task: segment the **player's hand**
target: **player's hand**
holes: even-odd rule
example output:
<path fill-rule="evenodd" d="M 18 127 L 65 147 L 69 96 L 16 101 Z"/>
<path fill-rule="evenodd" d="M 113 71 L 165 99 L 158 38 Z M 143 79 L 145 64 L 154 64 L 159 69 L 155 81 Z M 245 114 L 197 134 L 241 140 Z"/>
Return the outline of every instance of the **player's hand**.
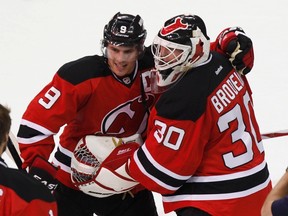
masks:
<path fill-rule="evenodd" d="M 52 193 L 56 188 L 58 184 L 58 182 L 55 177 L 56 176 L 57 168 L 50 163 L 46 160 L 39 156 L 35 158 L 29 170 L 29 173 L 35 178 L 45 185 L 51 192 Z"/>
<path fill-rule="evenodd" d="M 228 55 L 229 59 L 232 64 L 232 65 L 239 73 L 244 75 L 250 72 L 253 66 L 254 62 L 254 54 L 253 45 L 251 40 L 245 33 L 242 28 L 238 27 L 233 27 L 225 29 L 218 35 L 218 36 L 216 40 L 217 44 L 217 51 L 219 51 Z"/>

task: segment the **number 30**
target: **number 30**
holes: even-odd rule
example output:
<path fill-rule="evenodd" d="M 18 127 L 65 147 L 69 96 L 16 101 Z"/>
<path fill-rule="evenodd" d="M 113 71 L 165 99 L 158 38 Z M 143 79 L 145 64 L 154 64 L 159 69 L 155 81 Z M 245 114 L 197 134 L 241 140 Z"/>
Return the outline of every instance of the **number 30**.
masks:
<path fill-rule="evenodd" d="M 239 103 L 232 109 L 220 117 L 218 121 L 218 124 L 220 132 L 223 132 L 229 128 L 229 123 L 235 120 L 239 121 L 238 122 L 238 126 L 237 130 L 232 133 L 231 132 L 232 144 L 236 144 L 237 141 L 242 141 L 246 148 L 246 152 L 238 156 L 234 156 L 233 152 L 230 152 L 223 155 L 224 162 L 226 166 L 230 168 L 234 168 L 242 165 L 252 160 L 254 155 L 252 147 L 253 142 L 252 137 L 257 144 L 258 150 L 262 153 L 264 150 L 262 141 L 258 142 L 254 126 L 251 119 L 251 115 L 249 107 L 249 103 L 251 103 L 251 100 L 247 91 L 243 98 L 246 112 L 247 111 L 249 122 L 244 122 L 243 116 L 241 110 Z M 245 130 L 248 123 L 250 126 L 252 135 Z"/>
<path fill-rule="evenodd" d="M 163 141 L 163 145 L 170 148 L 174 150 L 178 150 L 182 142 L 184 135 L 185 132 L 182 129 L 172 126 L 169 127 L 167 132 L 165 136 L 165 134 L 167 127 L 168 126 L 164 123 L 158 120 L 156 120 L 155 123 L 155 125 L 160 126 L 161 130 L 157 130 L 154 132 L 154 136 L 155 138 L 159 143 Z M 172 144 L 172 135 L 177 138 Z M 164 141 L 163 139 L 164 137 Z"/>

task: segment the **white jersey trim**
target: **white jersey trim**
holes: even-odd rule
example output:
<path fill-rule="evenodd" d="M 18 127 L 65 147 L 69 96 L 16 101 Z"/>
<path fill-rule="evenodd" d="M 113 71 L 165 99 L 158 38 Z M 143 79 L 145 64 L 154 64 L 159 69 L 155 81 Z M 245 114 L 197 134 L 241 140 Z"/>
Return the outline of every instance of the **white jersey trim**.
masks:
<path fill-rule="evenodd" d="M 61 152 L 67 156 L 71 158 L 72 158 L 73 154 L 73 152 L 65 148 L 61 145 L 61 144 L 60 142 L 58 146 L 60 151 Z"/>
<path fill-rule="evenodd" d="M 60 162 L 54 157 L 52 160 L 52 163 L 57 166 L 60 166 L 61 169 L 66 172 L 70 174 L 71 172 L 71 168 Z"/>
<path fill-rule="evenodd" d="M 176 191 L 178 188 L 179 187 L 175 188 L 177 187 L 172 187 L 164 183 L 148 173 L 149 172 L 146 172 L 145 168 L 144 168 L 136 155 L 135 153 L 134 155 L 134 160 L 138 167 L 145 176 L 146 176 L 162 187 L 167 189 L 169 190 Z"/>
<path fill-rule="evenodd" d="M 143 152 L 154 167 L 164 173 L 176 179 L 182 180 L 186 180 L 189 179 L 190 176 L 186 176 L 175 174 L 177 173 L 172 172 L 159 164 L 152 156 L 147 149 L 145 142 L 144 145 L 142 147 Z M 149 178 L 162 187 L 168 190 L 175 191 L 178 189 L 180 188 L 178 187 L 173 187 L 169 185 L 166 184 L 155 177 L 149 174 L 146 170 L 142 165 L 137 156 L 137 154 L 134 154 L 134 159 L 136 164 L 143 174 Z"/>
<path fill-rule="evenodd" d="M 18 141 L 22 144 L 29 144 L 37 142 L 42 140 L 48 137 L 49 136 L 54 135 L 55 133 L 39 125 L 27 120 L 23 119 L 21 121 L 21 125 L 25 125 L 40 132 L 44 134 L 45 135 L 38 135 L 31 138 L 27 138 L 17 137 Z"/>
<path fill-rule="evenodd" d="M 189 176 L 180 175 L 175 173 L 170 170 L 169 170 L 158 163 L 152 156 L 149 152 L 145 144 L 142 147 L 142 149 L 146 156 L 149 160 L 157 169 L 166 174 L 176 179 L 181 180 L 186 180 L 190 178 L 190 174 Z"/>
<path fill-rule="evenodd" d="M 255 193 L 267 187 L 267 186 L 270 182 L 270 178 L 267 178 L 266 181 L 261 184 L 247 190 L 238 192 L 231 193 L 217 194 L 210 194 L 196 195 L 190 194 L 192 195 L 185 195 L 165 196 L 162 197 L 163 202 L 171 203 L 172 202 L 191 201 L 211 200 L 225 200 L 239 198 L 245 197 Z"/>
<path fill-rule="evenodd" d="M 191 183 L 194 182 L 215 182 L 229 180 L 237 179 L 249 176 L 258 172 L 262 170 L 266 166 L 266 162 L 264 160 L 262 163 L 248 170 L 235 173 L 222 175 L 208 176 L 192 176 L 187 182 Z"/>

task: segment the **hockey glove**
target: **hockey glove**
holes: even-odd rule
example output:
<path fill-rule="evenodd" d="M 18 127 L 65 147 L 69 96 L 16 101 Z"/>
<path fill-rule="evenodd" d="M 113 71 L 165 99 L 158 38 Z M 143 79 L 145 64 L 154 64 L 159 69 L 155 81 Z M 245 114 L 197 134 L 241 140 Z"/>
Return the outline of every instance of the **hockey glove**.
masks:
<path fill-rule="evenodd" d="M 101 165 L 96 178 L 97 182 L 101 182 L 103 179 L 107 185 L 112 188 L 116 191 L 123 191 L 123 192 L 131 190 L 135 186 L 140 183 L 137 182 L 129 175 L 128 170 L 128 162 L 130 157 L 132 157 L 134 152 L 139 148 L 139 144 L 137 143 L 127 143 L 129 144 L 124 144 L 117 147 L 113 150 L 109 156 L 105 159 Z"/>
<path fill-rule="evenodd" d="M 45 185 L 51 192 L 52 193 L 56 188 L 58 184 L 58 182 L 55 177 L 56 176 L 57 168 L 41 157 L 39 156 L 35 158 L 29 170 L 29 173 L 35 178 Z"/>
<path fill-rule="evenodd" d="M 135 143 L 124 144 L 119 146 L 114 149 L 108 157 L 104 160 L 96 174 L 95 178 L 95 182 L 105 188 L 110 191 L 111 195 L 116 194 L 127 192 L 131 190 L 140 183 L 137 183 L 128 173 L 127 164 L 130 157 L 132 157 L 133 153 L 139 148 L 139 144 Z"/>
<path fill-rule="evenodd" d="M 76 187 L 83 192 L 89 195 L 101 198 L 110 196 L 116 194 L 124 193 L 129 191 L 140 184 L 130 177 L 126 169 L 128 160 L 139 147 L 142 143 L 142 139 L 140 135 L 135 135 L 124 138 L 120 138 L 105 136 L 87 135 L 79 141 L 73 153 L 71 164 L 71 179 L 75 186 Z"/>
<path fill-rule="evenodd" d="M 227 28 L 222 31 L 218 36 L 216 40 L 217 44 L 217 48 L 216 49 L 217 51 L 225 54 L 228 55 L 230 61 L 232 65 L 240 74 L 244 75 L 250 72 L 253 66 L 254 62 L 254 54 L 253 45 L 251 40 L 240 27 L 230 27 L 232 28 Z"/>

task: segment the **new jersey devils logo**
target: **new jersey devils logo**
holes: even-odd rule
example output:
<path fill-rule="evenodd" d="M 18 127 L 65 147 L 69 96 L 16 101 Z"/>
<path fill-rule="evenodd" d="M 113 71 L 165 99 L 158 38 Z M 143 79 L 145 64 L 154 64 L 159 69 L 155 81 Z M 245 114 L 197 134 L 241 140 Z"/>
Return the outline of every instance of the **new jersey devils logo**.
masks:
<path fill-rule="evenodd" d="M 186 29 L 188 28 L 188 24 L 182 23 L 182 19 L 183 20 L 181 17 L 177 17 L 175 20 L 175 22 L 162 28 L 160 32 L 161 35 L 164 36 L 165 36 L 174 32 L 180 29 Z"/>
<path fill-rule="evenodd" d="M 145 130 L 147 125 L 148 113 L 143 103 L 141 95 L 133 100 L 121 105 L 113 110 L 104 117 L 102 124 L 102 134 L 115 134 L 127 137 L 132 135 L 136 133 L 142 134 Z M 155 99 L 153 94 L 146 94 L 146 99 L 147 107 L 151 107 Z"/>

